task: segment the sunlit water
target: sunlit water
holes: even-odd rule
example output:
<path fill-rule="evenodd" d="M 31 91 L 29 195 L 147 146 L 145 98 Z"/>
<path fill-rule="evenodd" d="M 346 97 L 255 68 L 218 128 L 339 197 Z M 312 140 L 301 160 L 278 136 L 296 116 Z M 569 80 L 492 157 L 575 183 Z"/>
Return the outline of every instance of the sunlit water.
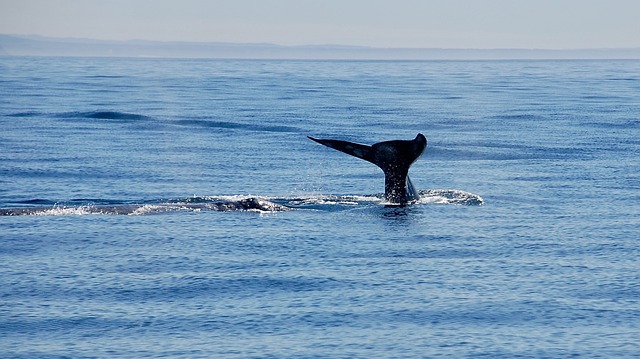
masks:
<path fill-rule="evenodd" d="M 640 352 L 640 277 L 638 233 L 640 226 L 640 61 L 339 62 L 51 58 L 0 58 L 0 309 L 0 358 L 106 357 L 247 358 L 586 357 L 637 357 Z M 423 156 L 411 167 L 410 176 L 423 197 L 407 207 L 389 206 L 383 200 L 384 176 L 376 166 L 311 142 L 306 135 L 371 144 L 378 141 L 413 138 L 422 131 L 430 142 Z"/>

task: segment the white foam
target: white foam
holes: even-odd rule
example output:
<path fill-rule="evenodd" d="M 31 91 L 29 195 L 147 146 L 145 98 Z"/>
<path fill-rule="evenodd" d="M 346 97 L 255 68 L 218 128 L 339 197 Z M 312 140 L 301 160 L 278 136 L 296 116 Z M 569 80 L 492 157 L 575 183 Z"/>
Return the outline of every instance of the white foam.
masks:
<path fill-rule="evenodd" d="M 55 216 L 78 215 L 83 215 L 94 214 L 95 212 L 93 211 L 94 207 L 92 206 L 67 207 L 59 207 L 56 206 L 49 208 L 35 211 L 30 214 L 37 216 Z"/>
<path fill-rule="evenodd" d="M 356 206 L 364 203 L 362 202 L 376 203 L 381 201 L 381 198 L 374 196 L 343 196 L 321 195 L 313 195 L 313 196 L 293 198 L 287 199 L 288 203 L 295 206 L 316 205 Z"/>
<path fill-rule="evenodd" d="M 443 204 L 476 205 L 483 205 L 484 201 L 480 196 L 472 193 L 459 190 L 449 190 L 435 189 L 433 190 L 424 190 L 420 191 L 420 199 L 417 203 L 426 204 L 430 203 Z"/>
<path fill-rule="evenodd" d="M 166 207 L 167 206 L 153 205 L 147 204 L 134 209 L 129 215 L 142 215 L 146 214 L 162 212 Z"/>

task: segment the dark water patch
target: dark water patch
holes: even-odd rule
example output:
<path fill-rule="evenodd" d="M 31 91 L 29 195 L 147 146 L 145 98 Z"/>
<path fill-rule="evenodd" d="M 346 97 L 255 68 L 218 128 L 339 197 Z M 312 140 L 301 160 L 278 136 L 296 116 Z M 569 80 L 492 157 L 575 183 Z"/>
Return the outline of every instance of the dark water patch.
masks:
<path fill-rule="evenodd" d="M 610 77 L 605 79 L 608 81 L 619 82 L 635 82 L 640 81 L 640 77 Z"/>
<path fill-rule="evenodd" d="M 125 172 L 115 171 L 111 168 L 92 168 L 79 166 L 75 168 L 63 168 L 60 165 L 61 170 L 53 169 L 59 163 L 64 164 L 64 159 L 50 159 L 46 158 L 39 161 L 35 160 L 28 161 L 34 164 L 25 169 L 18 168 L 4 169 L 0 167 L 0 174 L 9 174 L 15 178 L 42 179 L 69 179 L 76 180 L 80 178 L 87 178 L 91 179 L 102 178 L 107 178 L 117 180 L 122 180 L 129 179 L 129 174 Z M 44 164 L 52 164 L 47 168 L 39 168 Z"/>
<path fill-rule="evenodd" d="M 18 318 L 14 318 L 10 321 L 6 321 L 0 322 L 0 328 L 4 333 L 25 334 L 45 333 L 65 331 L 72 329 L 83 332 L 91 332 L 95 333 L 102 332 L 106 332 L 123 326 L 127 324 L 128 320 L 118 320 L 102 318 L 97 316 L 72 316 L 68 317 L 44 318 L 32 318 L 26 317 Z"/>
<path fill-rule="evenodd" d="M 21 112 L 4 115 L 4 116 L 9 117 L 20 118 L 39 117 L 43 115 L 42 113 L 34 111 L 29 111 L 25 112 Z"/>
<path fill-rule="evenodd" d="M 615 121 L 607 121 L 589 122 L 581 123 L 580 127 L 584 126 L 587 127 L 607 129 L 635 129 L 640 128 L 640 118 L 636 119 L 632 119 Z"/>
<path fill-rule="evenodd" d="M 158 287 L 147 287 L 119 289 L 112 288 L 110 292 L 119 300 L 164 300 L 181 300 L 202 297 L 212 298 L 221 297 L 251 297 L 281 293 L 295 293 L 308 292 L 328 289 L 337 285 L 337 281 L 327 278 L 287 277 L 276 277 L 272 276 L 264 277 L 254 276 L 235 278 L 218 278 L 191 276 L 175 279 L 172 283 L 163 283 Z"/>
<path fill-rule="evenodd" d="M 110 120 L 126 122 L 140 121 L 145 120 L 151 120 L 152 118 L 148 116 L 138 114 L 114 111 L 91 111 L 87 112 L 68 112 L 59 114 L 54 117 L 69 119 L 89 119 Z"/>
<path fill-rule="evenodd" d="M 505 114 L 503 115 L 489 116 L 488 119 L 497 120 L 505 120 L 528 121 L 534 121 L 532 120 L 540 121 L 545 120 L 545 117 L 539 115 L 529 114 Z"/>
<path fill-rule="evenodd" d="M 631 302 L 640 297 L 640 285 L 633 283 L 626 283 L 620 280 L 618 282 L 602 283 L 583 288 L 581 291 L 574 293 L 575 296 L 582 299 L 593 300 L 611 300 L 619 303 L 627 301 Z M 640 316 L 640 310 L 637 310 L 637 311 Z"/>
<path fill-rule="evenodd" d="M 53 205 L 56 203 L 49 200 L 43 199 L 31 199 L 29 200 L 10 202 L 10 204 L 18 206 L 23 205 L 21 206 L 28 205 L 26 206 L 30 205 L 37 206 L 35 205 L 46 206 Z"/>
<path fill-rule="evenodd" d="M 605 101 L 619 98 L 618 96 L 602 95 L 587 95 L 579 97 L 582 99 L 589 100 L 596 100 Z"/>
<path fill-rule="evenodd" d="M 478 143 L 474 144 L 465 144 L 466 149 L 433 147 L 429 149 L 429 156 L 433 159 L 445 159 L 449 161 L 490 160 L 501 161 L 516 160 L 557 159 L 580 158 L 584 159 L 589 158 L 593 155 L 594 149 L 589 147 L 568 147 L 546 146 L 521 145 L 502 143 Z"/>
<path fill-rule="evenodd" d="M 237 130 L 266 132 L 297 133 L 303 132 L 298 128 L 289 126 L 277 125 L 253 124 L 240 123 L 236 122 L 222 121 L 196 120 L 178 120 L 175 124 L 192 127 L 195 126 L 199 127 L 224 129 Z"/>
<path fill-rule="evenodd" d="M 84 76 L 84 78 L 93 79 L 119 79 L 128 78 L 128 76 L 116 75 L 86 75 L 88 76 Z"/>
<path fill-rule="evenodd" d="M 441 148 L 437 149 L 433 148 L 429 150 L 431 159 L 445 159 L 448 161 L 475 161 L 484 160 L 507 161 L 511 160 L 534 159 L 540 158 L 540 156 L 535 156 L 528 153 L 501 152 L 489 151 L 490 150 L 482 151 L 483 150 L 474 151 L 455 149 L 447 149 Z"/>
<path fill-rule="evenodd" d="M 444 247 L 420 247 L 420 249 L 410 248 L 412 249 L 392 249 L 356 255 L 353 257 L 366 258 L 380 258 L 403 259 L 443 259 L 450 260 L 476 258 L 485 258 L 489 255 L 487 253 L 478 249 L 468 248 L 463 248 L 456 246 L 450 245 L 445 242 L 440 242 Z"/>
<path fill-rule="evenodd" d="M 470 146 L 509 150 L 509 152 L 517 151 L 525 155 L 530 155 L 532 159 L 547 159 L 570 158 L 583 158 L 592 154 L 593 150 L 592 148 L 577 146 L 543 146 L 503 143 L 488 142 L 486 143 L 478 143 Z"/>

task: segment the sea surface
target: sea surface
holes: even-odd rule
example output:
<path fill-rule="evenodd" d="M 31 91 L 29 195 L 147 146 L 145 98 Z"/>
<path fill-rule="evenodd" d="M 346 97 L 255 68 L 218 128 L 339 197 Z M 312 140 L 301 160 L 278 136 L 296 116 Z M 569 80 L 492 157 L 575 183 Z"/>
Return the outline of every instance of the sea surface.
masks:
<path fill-rule="evenodd" d="M 0 358 L 639 358 L 640 350 L 640 61 L 297 61 L 1 57 L 0 66 Z M 384 176 L 374 165 L 312 142 L 307 135 L 370 144 L 386 140 L 409 139 L 424 133 L 429 145 L 409 173 L 422 198 L 409 206 L 391 206 L 383 200 Z"/>

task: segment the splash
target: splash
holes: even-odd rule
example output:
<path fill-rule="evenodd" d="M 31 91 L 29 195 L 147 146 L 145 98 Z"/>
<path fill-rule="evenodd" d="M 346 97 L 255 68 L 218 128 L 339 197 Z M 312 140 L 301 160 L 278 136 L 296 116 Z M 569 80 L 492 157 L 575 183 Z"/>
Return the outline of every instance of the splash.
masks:
<path fill-rule="evenodd" d="M 479 206 L 484 204 L 484 200 L 479 195 L 459 190 L 450 190 L 435 189 L 431 190 L 423 190 L 419 191 L 420 195 L 420 198 L 417 203 L 428 203 L 449 204 L 453 204 L 471 206 Z"/>

